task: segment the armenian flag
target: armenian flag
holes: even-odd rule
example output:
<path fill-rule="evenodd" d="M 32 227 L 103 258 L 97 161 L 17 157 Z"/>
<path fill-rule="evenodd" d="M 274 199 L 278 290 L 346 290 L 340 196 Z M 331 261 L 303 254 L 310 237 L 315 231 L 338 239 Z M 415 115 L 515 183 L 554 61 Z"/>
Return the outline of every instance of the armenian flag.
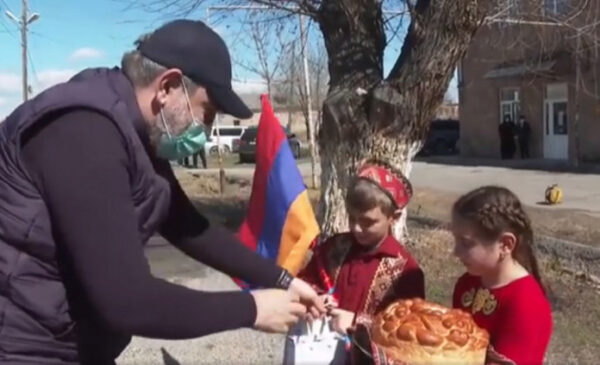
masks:
<path fill-rule="evenodd" d="M 248 212 L 238 234 L 240 239 L 244 244 L 264 257 L 271 259 L 294 275 L 301 270 L 312 243 L 319 234 L 319 229 L 304 181 L 299 171 L 285 132 L 282 126 L 275 115 L 267 95 L 261 95 L 262 111 L 258 127 L 256 145 L 256 165 Z"/>

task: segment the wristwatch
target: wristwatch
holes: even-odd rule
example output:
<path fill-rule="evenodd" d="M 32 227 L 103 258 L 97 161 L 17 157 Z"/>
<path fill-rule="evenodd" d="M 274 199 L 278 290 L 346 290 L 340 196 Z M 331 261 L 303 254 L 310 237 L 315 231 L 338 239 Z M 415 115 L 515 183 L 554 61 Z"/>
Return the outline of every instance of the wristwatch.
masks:
<path fill-rule="evenodd" d="M 283 269 L 276 283 L 276 288 L 287 290 L 290 286 L 294 278 L 287 270 Z"/>

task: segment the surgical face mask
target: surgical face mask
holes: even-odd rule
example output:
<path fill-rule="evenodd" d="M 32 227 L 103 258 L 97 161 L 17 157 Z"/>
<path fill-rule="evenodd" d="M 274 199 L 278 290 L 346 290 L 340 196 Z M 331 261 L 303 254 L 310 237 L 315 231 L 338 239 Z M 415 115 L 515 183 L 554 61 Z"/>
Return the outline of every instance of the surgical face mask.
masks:
<path fill-rule="evenodd" d="M 192 117 L 192 123 L 179 136 L 174 136 L 171 131 L 165 118 L 163 110 L 160 111 L 163 125 L 166 132 L 162 135 L 158 144 L 157 153 L 159 157 L 170 160 L 178 160 L 197 153 L 204 148 L 207 139 L 203 123 L 196 118 L 193 113 L 186 86 L 182 83 L 188 108 Z"/>

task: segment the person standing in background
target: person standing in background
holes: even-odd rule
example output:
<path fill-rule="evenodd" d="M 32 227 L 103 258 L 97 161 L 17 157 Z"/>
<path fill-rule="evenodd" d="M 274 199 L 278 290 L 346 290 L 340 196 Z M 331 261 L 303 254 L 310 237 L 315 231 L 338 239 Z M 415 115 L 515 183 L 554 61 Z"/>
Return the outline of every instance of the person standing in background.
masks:
<path fill-rule="evenodd" d="M 205 169 L 207 169 L 207 165 L 206 152 L 205 148 L 203 148 L 199 150 L 198 154 L 200 158 L 202 164 L 202 168 Z M 195 164 L 197 165 L 197 160 L 195 160 Z"/>
<path fill-rule="evenodd" d="M 530 157 L 529 149 L 531 134 L 531 129 L 530 125 L 527 121 L 523 115 L 520 115 L 519 122 L 517 129 L 517 133 L 521 158 L 526 159 Z"/>
<path fill-rule="evenodd" d="M 515 134 L 515 125 L 510 115 L 505 115 L 503 121 L 499 127 L 499 131 L 501 154 L 501 159 L 513 159 L 516 151 Z"/>

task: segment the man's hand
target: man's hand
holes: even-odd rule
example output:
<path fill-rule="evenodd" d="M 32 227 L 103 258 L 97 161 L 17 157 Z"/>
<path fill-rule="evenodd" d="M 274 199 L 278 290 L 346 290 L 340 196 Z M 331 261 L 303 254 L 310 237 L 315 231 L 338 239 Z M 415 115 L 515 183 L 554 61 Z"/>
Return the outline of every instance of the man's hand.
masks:
<path fill-rule="evenodd" d="M 297 278 L 294 278 L 291 283 L 288 291 L 298 296 L 301 303 L 307 307 L 311 317 L 316 318 L 320 318 L 327 312 L 323 298 L 319 297 L 317 293 L 309 284 L 302 280 Z"/>
<path fill-rule="evenodd" d="M 328 314 L 332 309 L 339 307 L 337 301 L 332 295 L 328 294 L 323 294 L 319 296 L 319 302 L 323 304 L 326 310 Z M 318 314 L 318 310 L 317 312 L 315 307 L 312 311 L 308 311 L 306 320 L 310 323 L 317 319 L 323 318 L 323 316 Z M 312 313 L 315 312 L 315 314 Z"/>
<path fill-rule="evenodd" d="M 332 326 L 335 331 L 341 334 L 346 335 L 348 334 L 348 330 L 352 327 L 354 321 L 355 313 L 344 310 L 337 308 L 331 310 L 330 314 L 332 315 Z"/>
<path fill-rule="evenodd" d="M 253 290 L 251 294 L 256 302 L 257 314 L 254 328 L 265 332 L 274 333 L 287 333 L 290 327 L 297 323 L 306 313 L 306 307 L 300 303 L 298 295 L 291 292 L 278 289 Z"/>

